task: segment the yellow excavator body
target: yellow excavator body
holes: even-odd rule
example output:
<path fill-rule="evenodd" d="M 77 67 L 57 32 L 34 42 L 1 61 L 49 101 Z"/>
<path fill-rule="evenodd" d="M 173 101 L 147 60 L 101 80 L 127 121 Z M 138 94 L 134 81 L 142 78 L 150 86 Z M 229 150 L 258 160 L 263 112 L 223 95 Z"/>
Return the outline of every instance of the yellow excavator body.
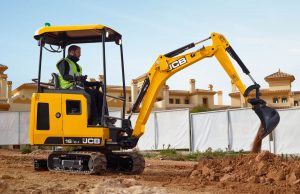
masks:
<path fill-rule="evenodd" d="M 35 93 L 32 95 L 31 106 L 30 139 L 30 144 L 35 145 L 66 145 L 71 146 L 85 145 L 105 147 L 105 141 L 109 141 L 109 128 L 98 126 L 88 126 L 87 122 L 88 120 L 87 101 L 85 95 L 80 94 L 39 93 Z"/>
<path fill-rule="evenodd" d="M 249 71 L 240 59 L 224 36 L 218 33 L 212 33 L 210 37 L 198 42 L 189 44 L 166 54 L 159 56 L 147 73 L 146 79 L 141 87 L 137 99 L 133 104 L 129 116 L 125 118 L 126 97 L 122 40 L 122 36 L 118 32 L 102 25 L 88 25 L 84 26 L 49 26 L 39 29 L 33 37 L 38 41 L 40 48 L 39 74 L 37 81 L 37 92 L 33 94 L 31 102 L 30 129 L 30 145 L 72 146 L 77 147 L 74 152 L 54 152 L 49 155 L 47 162 L 38 160 L 34 163 L 38 168 L 44 165 L 50 170 L 92 174 L 100 174 L 107 170 L 122 171 L 133 174 L 139 174 L 143 172 L 145 165 L 144 157 L 138 153 L 128 152 L 116 152 L 112 150 L 123 148 L 123 150 L 135 148 L 140 137 L 144 134 L 145 126 L 157 96 L 163 85 L 172 75 L 205 58 L 216 57 L 219 62 L 231 80 L 252 106 L 261 121 L 261 130 L 258 139 L 262 139 L 274 130 L 279 122 L 279 115 L 277 111 L 267 106 L 265 102 L 259 98 L 259 86 L 252 77 Z M 70 45 L 79 43 L 101 43 L 103 50 L 103 73 L 104 77 L 101 89 L 103 96 L 102 110 L 108 107 L 106 98 L 111 98 L 122 101 L 123 105 L 120 118 L 112 117 L 103 111 L 101 117 L 101 124 L 95 125 L 89 125 L 88 120 L 91 116 L 91 97 L 85 91 L 84 83 L 78 83 L 74 78 L 75 89 L 60 89 L 54 77 L 53 84 L 41 83 L 42 52 L 46 44 L 50 45 L 50 52 L 62 52 L 65 58 L 65 48 Z M 105 44 L 109 42 L 113 42 L 120 46 L 123 92 L 121 96 L 111 96 L 107 94 L 106 72 Z M 254 84 L 246 88 L 231 61 L 229 55 L 236 61 L 246 75 L 250 77 Z M 195 51 L 182 54 L 186 51 L 210 39 L 212 40 L 212 45 L 202 47 Z M 139 109 L 139 115 L 133 128 L 130 120 L 132 113 Z M 255 89 L 255 98 L 248 99 L 249 95 Z M 120 126 L 115 125 L 112 119 L 120 120 Z M 53 49 L 52 45 L 58 46 L 58 49 Z"/>

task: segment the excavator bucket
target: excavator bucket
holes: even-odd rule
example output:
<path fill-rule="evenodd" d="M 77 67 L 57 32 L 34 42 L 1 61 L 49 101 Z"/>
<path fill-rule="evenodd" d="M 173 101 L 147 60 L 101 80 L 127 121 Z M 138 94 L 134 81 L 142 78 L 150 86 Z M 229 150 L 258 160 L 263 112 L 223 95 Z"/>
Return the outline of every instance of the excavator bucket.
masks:
<path fill-rule="evenodd" d="M 259 138 L 260 139 L 262 140 L 264 138 L 274 130 L 278 124 L 280 120 L 280 118 L 279 114 L 276 110 L 265 105 L 265 103 L 259 103 L 253 106 L 253 109 L 258 116 L 261 121 L 262 129 L 263 131 L 257 133 L 260 133 Z"/>
<path fill-rule="evenodd" d="M 252 108 L 255 112 L 259 118 L 261 122 L 261 125 L 257 133 L 256 140 L 256 141 L 260 141 L 273 131 L 279 123 L 280 119 L 279 113 L 274 109 L 270 107 L 266 106 L 266 102 L 262 99 L 260 99 L 260 93 L 259 91 L 260 85 L 255 82 L 255 84 L 250 86 L 245 90 L 244 95 L 246 97 L 248 97 L 249 93 L 253 90 L 255 90 L 255 98 L 248 99 L 248 101 L 252 106 Z"/>

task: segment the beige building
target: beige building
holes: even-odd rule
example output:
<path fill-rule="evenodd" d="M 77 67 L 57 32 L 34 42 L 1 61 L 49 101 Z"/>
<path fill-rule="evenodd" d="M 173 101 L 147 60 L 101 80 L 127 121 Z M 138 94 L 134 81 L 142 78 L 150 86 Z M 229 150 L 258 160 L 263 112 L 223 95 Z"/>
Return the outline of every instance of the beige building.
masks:
<path fill-rule="evenodd" d="M 31 98 L 32 93 L 36 91 L 36 84 L 32 83 L 29 83 L 23 84 L 14 90 L 12 92 L 12 83 L 11 81 L 7 81 L 7 75 L 3 73 L 9 68 L 7 66 L 3 65 L 0 64 L 0 111 L 28 111 L 30 110 L 30 106 Z"/>
<path fill-rule="evenodd" d="M 195 79 L 190 79 L 189 82 L 190 86 L 189 90 L 171 90 L 168 85 L 164 84 L 158 95 L 155 103 L 153 109 L 156 110 L 165 110 L 183 108 L 192 108 L 198 106 L 205 106 L 209 108 L 214 109 L 216 105 L 215 106 L 214 100 L 214 96 L 217 92 L 213 91 L 213 86 L 209 84 L 209 89 L 207 90 L 201 89 L 197 89 L 195 85 L 196 82 Z M 146 77 L 146 74 L 144 74 L 131 81 L 131 100 L 134 102 L 136 99 L 140 89 Z M 222 92 L 218 92 L 218 104 L 222 102 Z"/>
<path fill-rule="evenodd" d="M 9 110 L 10 106 L 9 101 L 11 93 L 12 83 L 11 81 L 7 81 L 7 76 L 4 72 L 9 68 L 7 66 L 0 64 L 0 111 L 5 111 Z"/>
<path fill-rule="evenodd" d="M 299 106 L 300 102 L 300 91 L 292 91 L 292 83 L 295 79 L 296 78 L 292 75 L 287 73 L 282 72 L 279 68 L 278 72 L 276 72 L 272 74 L 265 77 L 265 81 L 267 82 L 269 86 L 268 88 L 260 89 L 261 97 L 261 98 L 267 102 L 268 106 L 276 108 L 287 108 L 295 106 Z M 245 100 L 243 96 L 237 90 L 235 86 L 233 84 L 232 89 L 232 93 L 228 94 L 231 98 L 231 106 L 234 107 L 248 107 L 252 105 L 245 103 Z M 255 94 L 253 90 L 250 94 L 250 98 L 255 96 Z"/>
<path fill-rule="evenodd" d="M 10 111 L 29 111 L 30 109 L 31 99 L 32 93 L 36 92 L 37 88 L 37 84 L 33 83 L 24 83 L 12 91 L 12 95 L 10 101 Z"/>
<path fill-rule="evenodd" d="M 209 90 L 197 89 L 195 85 L 196 82 L 193 78 L 189 81 L 190 85 L 190 90 L 170 90 L 169 85 L 164 85 L 159 94 L 154 105 L 153 110 L 165 110 L 183 108 L 192 108 L 198 106 L 205 106 L 209 108 L 213 109 L 217 107 L 214 102 L 214 96 L 217 92 L 213 91 L 213 86 L 209 85 Z M 32 93 L 36 91 L 36 83 L 25 83 L 18 87 L 12 91 L 12 96 L 10 102 L 10 111 L 29 111 Z M 131 86 L 126 86 L 126 111 L 129 112 L 132 106 L 136 99 L 138 94 L 146 75 L 145 74 L 131 81 Z M 108 85 L 107 89 L 108 95 L 118 97 L 122 97 L 123 89 L 121 86 Z M 120 110 L 122 107 L 122 101 L 114 98 L 108 97 L 107 100 L 110 110 Z M 222 104 L 222 93 L 220 90 L 218 93 L 218 104 Z M 102 81 L 104 76 L 100 75 L 98 80 Z M 95 79 L 91 79 L 91 81 L 95 81 Z"/>

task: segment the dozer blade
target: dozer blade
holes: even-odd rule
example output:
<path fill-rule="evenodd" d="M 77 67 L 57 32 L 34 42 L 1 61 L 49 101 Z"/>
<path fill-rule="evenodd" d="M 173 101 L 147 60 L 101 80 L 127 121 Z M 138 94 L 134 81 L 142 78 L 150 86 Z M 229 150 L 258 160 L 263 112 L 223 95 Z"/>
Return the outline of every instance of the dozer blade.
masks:
<path fill-rule="evenodd" d="M 253 109 L 258 116 L 261 122 L 263 132 L 258 131 L 259 134 L 260 132 L 260 138 L 261 140 L 264 138 L 274 130 L 278 124 L 280 120 L 280 118 L 279 114 L 276 110 L 265 105 L 265 103 L 261 104 L 259 103 L 255 105 L 254 104 Z"/>

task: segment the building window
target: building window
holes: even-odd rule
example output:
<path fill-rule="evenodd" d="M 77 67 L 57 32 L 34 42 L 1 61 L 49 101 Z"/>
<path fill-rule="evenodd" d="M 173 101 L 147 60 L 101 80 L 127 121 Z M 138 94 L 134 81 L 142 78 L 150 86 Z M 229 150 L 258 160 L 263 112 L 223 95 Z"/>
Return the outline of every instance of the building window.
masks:
<path fill-rule="evenodd" d="M 170 98 L 169 101 L 170 104 L 174 104 L 174 99 Z"/>
<path fill-rule="evenodd" d="M 299 106 L 299 105 L 298 101 L 294 101 L 294 106 Z"/>
<path fill-rule="evenodd" d="M 159 97 L 155 100 L 158 101 L 162 101 L 162 99 L 163 98 Z"/>
<path fill-rule="evenodd" d="M 282 103 L 287 103 L 287 98 L 283 97 L 285 98 L 282 98 Z"/>
<path fill-rule="evenodd" d="M 131 102 L 132 102 L 132 100 L 131 96 L 127 97 L 129 98 L 128 101 Z"/>
<path fill-rule="evenodd" d="M 185 99 L 185 104 L 189 104 L 189 99 Z"/>
<path fill-rule="evenodd" d="M 207 98 L 203 98 L 203 105 L 206 106 L 208 105 L 208 99 Z"/>
<path fill-rule="evenodd" d="M 180 104 L 180 99 L 176 98 L 175 101 L 176 104 Z"/>
<path fill-rule="evenodd" d="M 278 98 L 273 98 L 273 103 L 279 103 L 279 102 Z"/>

